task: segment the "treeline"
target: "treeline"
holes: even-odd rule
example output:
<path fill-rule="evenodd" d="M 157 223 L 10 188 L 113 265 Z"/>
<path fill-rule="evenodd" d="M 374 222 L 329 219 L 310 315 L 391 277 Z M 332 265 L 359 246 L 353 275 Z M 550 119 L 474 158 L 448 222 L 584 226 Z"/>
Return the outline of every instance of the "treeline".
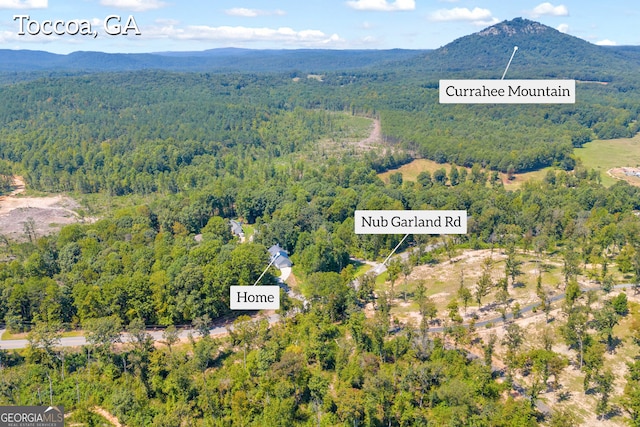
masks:
<path fill-rule="evenodd" d="M 9 162 L 4 161 L 0 160 L 0 195 L 10 192 L 12 188 L 13 182 L 13 173 L 12 168 Z"/>
<path fill-rule="evenodd" d="M 417 111 L 382 110 L 380 116 L 385 135 L 422 156 L 443 163 L 447 162 L 470 167 L 476 162 L 493 170 L 506 172 L 511 168 L 518 172 L 535 170 L 554 165 L 570 171 L 576 165 L 572 157 L 573 148 L 579 147 L 595 138 L 606 139 L 633 137 L 640 129 L 637 119 L 640 113 L 640 103 L 629 100 L 624 95 L 613 105 L 600 105 L 607 90 L 600 88 L 584 88 L 578 84 L 582 105 L 562 106 L 445 105 L 429 104 Z"/>

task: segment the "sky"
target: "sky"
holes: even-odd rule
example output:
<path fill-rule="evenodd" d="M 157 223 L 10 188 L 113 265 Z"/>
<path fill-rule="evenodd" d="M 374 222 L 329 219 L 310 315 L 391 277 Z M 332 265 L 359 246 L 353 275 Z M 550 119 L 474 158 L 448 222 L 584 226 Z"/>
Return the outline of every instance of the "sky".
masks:
<path fill-rule="evenodd" d="M 65 54 L 75 51 L 129 52 L 194 51 L 225 47 L 237 47 L 257 49 L 289 49 L 312 48 L 335 49 L 434 49 L 498 22 L 519 17 L 531 19 L 596 44 L 613 45 L 640 45 L 640 7 L 637 0 L 613 0 L 606 2 L 591 0 L 569 0 L 552 2 L 516 0 L 304 0 L 192 0 L 179 2 L 175 0 L 0 0 L 0 49 L 31 49 Z"/>

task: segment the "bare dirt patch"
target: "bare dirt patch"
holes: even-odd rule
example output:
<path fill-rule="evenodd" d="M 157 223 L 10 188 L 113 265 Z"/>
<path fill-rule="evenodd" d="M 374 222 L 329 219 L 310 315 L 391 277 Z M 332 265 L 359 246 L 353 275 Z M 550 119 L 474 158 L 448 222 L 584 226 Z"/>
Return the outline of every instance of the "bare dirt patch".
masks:
<path fill-rule="evenodd" d="M 634 167 L 618 167 L 607 170 L 607 174 L 611 177 L 618 180 L 622 180 L 627 182 L 631 185 L 640 187 L 640 168 Z"/>
<path fill-rule="evenodd" d="M 0 233 L 11 240 L 25 240 L 27 237 L 25 233 L 25 225 L 29 222 L 34 225 L 35 236 L 41 236 L 51 234 L 57 231 L 63 226 L 73 223 L 85 221 L 76 211 L 80 206 L 76 201 L 65 195 L 59 195 L 39 197 L 24 196 L 25 184 L 22 177 L 16 176 L 14 180 L 14 191 L 8 195 L 0 197 Z"/>
<path fill-rule="evenodd" d="M 364 117 L 357 117 L 361 120 L 370 121 L 367 131 L 367 136 L 359 139 L 349 137 L 339 140 L 334 140 L 324 146 L 327 147 L 331 147 L 335 150 L 343 151 L 348 150 L 355 154 L 355 153 L 359 154 L 375 150 L 382 150 L 383 155 L 387 149 L 383 142 L 381 126 L 380 120 L 376 118 L 372 119 Z M 359 126 L 363 125 L 361 122 Z"/>
<path fill-rule="evenodd" d="M 369 150 L 376 148 L 372 144 L 378 144 L 382 141 L 381 134 L 382 136 L 381 129 L 381 124 L 379 119 L 374 119 L 372 128 L 370 133 L 368 137 L 364 139 L 357 142 L 357 146 L 362 149 Z"/>
<path fill-rule="evenodd" d="M 385 183 L 389 183 L 390 176 L 395 173 L 402 173 L 404 181 L 416 181 L 418 176 L 422 172 L 428 172 L 432 174 L 439 169 L 444 169 L 449 174 L 452 164 L 450 163 L 438 163 L 432 160 L 421 158 L 415 160 L 396 169 L 391 169 L 378 175 Z M 550 168 L 544 168 L 536 171 L 514 174 L 510 180 L 506 174 L 501 172 L 499 176 L 506 190 L 515 190 L 522 187 L 524 183 L 532 181 L 541 181 L 544 177 Z M 467 173 L 471 174 L 471 168 L 467 168 L 463 166 L 455 165 L 459 170 L 466 169 Z M 483 172 L 489 176 L 492 172 L 490 169 Z"/>
<path fill-rule="evenodd" d="M 91 408 L 91 412 L 93 412 L 101 416 L 102 417 L 114 426 L 119 427 L 124 427 L 115 416 L 110 413 L 105 409 L 101 407 L 97 406 L 95 406 Z"/>

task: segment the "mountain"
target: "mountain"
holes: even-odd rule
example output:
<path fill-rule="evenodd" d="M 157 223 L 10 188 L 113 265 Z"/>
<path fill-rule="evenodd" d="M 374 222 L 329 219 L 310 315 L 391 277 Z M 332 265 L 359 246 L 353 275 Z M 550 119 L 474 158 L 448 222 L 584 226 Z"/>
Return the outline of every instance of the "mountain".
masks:
<path fill-rule="evenodd" d="M 192 52 L 164 52 L 133 54 L 90 52 L 75 52 L 64 56 L 41 51 L 13 50 L 0 50 L 0 80 L 13 81 L 47 73 L 72 73 L 126 71 L 149 69 L 158 70 L 200 72 L 286 72 L 317 73 L 336 71 L 406 72 L 432 82 L 442 78 L 500 78 L 516 45 L 518 49 L 506 78 L 570 78 L 580 80 L 612 81 L 623 77 L 636 78 L 640 64 L 640 46 L 615 47 L 595 45 L 537 22 L 520 18 L 496 24 L 476 33 L 462 37 L 436 50 L 328 50 L 324 49 L 262 50 L 223 48 Z"/>
<path fill-rule="evenodd" d="M 572 78 L 580 80 L 610 80 L 616 75 L 627 73 L 632 69 L 640 68 L 640 55 L 637 50 L 614 48 L 595 45 L 537 22 L 521 18 L 516 18 L 512 20 L 501 22 L 475 33 L 458 39 L 440 48 L 404 62 L 404 66 L 410 68 L 414 67 L 437 74 L 437 78 L 459 77 L 488 78 L 500 78 L 503 73 L 515 46 L 519 46 L 508 72 L 507 78 Z"/>
<path fill-rule="evenodd" d="M 134 54 L 91 52 L 76 52 L 66 55 L 61 55 L 40 51 L 16 50 L 0 50 L 0 72 L 26 72 L 45 71 L 68 72 L 125 71 L 148 69 L 176 71 L 218 72 L 287 72 L 291 71 L 310 72 L 325 72 L 339 70 L 354 70 L 371 67 L 383 67 L 386 63 L 406 60 L 426 51 L 397 49 L 387 50 L 332 50 L 310 49 L 288 50 L 259 50 L 224 48 L 195 52 L 169 52 Z"/>

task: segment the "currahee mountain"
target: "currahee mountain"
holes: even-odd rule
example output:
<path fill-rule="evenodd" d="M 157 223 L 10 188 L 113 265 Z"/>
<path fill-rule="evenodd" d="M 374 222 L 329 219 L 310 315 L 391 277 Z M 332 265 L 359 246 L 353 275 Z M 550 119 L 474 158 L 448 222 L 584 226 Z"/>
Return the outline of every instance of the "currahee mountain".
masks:
<path fill-rule="evenodd" d="M 491 78 L 500 78 L 515 46 L 519 48 L 509 70 L 508 78 L 569 78 L 581 80 L 612 80 L 613 76 L 627 73 L 631 70 L 640 67 L 640 47 L 615 48 L 595 45 L 584 40 L 561 32 L 555 29 L 537 22 L 521 18 L 517 18 L 509 21 L 504 21 L 467 36 L 462 37 L 440 48 L 415 58 L 405 61 L 405 66 L 411 68 L 416 67 L 426 72 L 434 73 L 436 78 L 445 78 L 453 73 L 458 77 Z"/>

